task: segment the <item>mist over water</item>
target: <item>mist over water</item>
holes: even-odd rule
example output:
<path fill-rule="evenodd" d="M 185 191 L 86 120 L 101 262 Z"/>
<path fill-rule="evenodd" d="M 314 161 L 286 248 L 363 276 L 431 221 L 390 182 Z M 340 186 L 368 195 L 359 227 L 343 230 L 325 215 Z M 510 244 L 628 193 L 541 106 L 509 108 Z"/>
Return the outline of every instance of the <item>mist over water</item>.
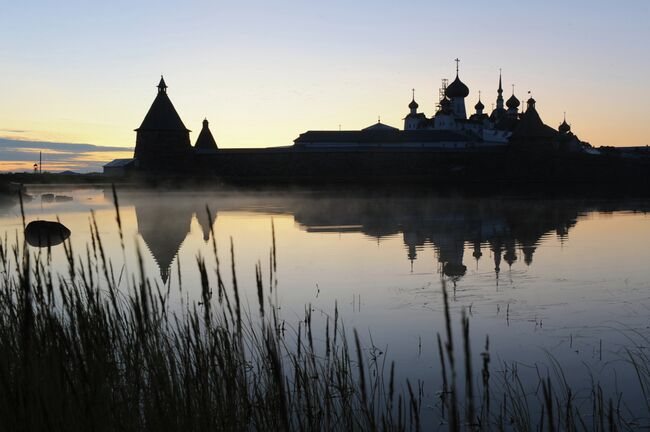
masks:
<path fill-rule="evenodd" d="M 65 189 L 29 189 L 36 198 L 25 205 L 26 221 L 58 219 L 72 231 L 70 241 L 76 255 L 84 256 L 90 237 L 91 209 L 94 213 L 104 248 L 126 288 L 128 275 L 139 275 L 136 249 L 142 250 L 144 271 L 154 283 L 180 293 L 175 299 L 177 305 L 200 301 L 200 276 L 196 263 L 198 255 L 205 258 L 215 282 L 212 231 L 223 268 L 230 268 L 230 240 L 234 245 L 237 274 L 246 309 L 257 310 L 255 264 L 261 261 L 263 276 L 267 277 L 273 225 L 275 231 L 279 285 L 274 297 L 288 326 L 296 327 L 308 306 L 312 308 L 317 337 L 324 338 L 325 317 L 333 313 L 336 301 L 345 327 L 357 329 L 367 344 L 395 363 L 402 376 L 423 380 L 426 394 L 433 396 L 440 386 L 435 336 L 444 330 L 441 280 L 445 280 L 450 293 L 452 321 L 460 335 L 459 315 L 463 307 L 470 316 L 473 355 L 478 357 L 489 334 L 494 369 L 498 370 L 515 361 L 523 375 L 537 376 L 537 368 L 551 368 L 554 358 L 561 364 L 568 380 L 580 385 L 592 373 L 600 375 L 606 388 L 633 388 L 634 376 L 623 373 L 611 374 L 621 360 L 634 332 L 648 334 L 650 303 L 650 273 L 646 267 L 650 251 L 650 200 L 602 200 L 442 197 L 425 193 L 385 193 L 299 190 L 270 192 L 186 191 L 165 192 L 145 190 L 118 190 L 125 251 L 121 246 L 110 189 Z M 23 239 L 19 206 L 0 208 L 0 233 L 10 244 Z M 62 247 L 51 249 L 54 269 L 66 274 L 67 264 Z M 72 202 L 42 202 L 38 197 L 44 192 L 73 196 Z"/>

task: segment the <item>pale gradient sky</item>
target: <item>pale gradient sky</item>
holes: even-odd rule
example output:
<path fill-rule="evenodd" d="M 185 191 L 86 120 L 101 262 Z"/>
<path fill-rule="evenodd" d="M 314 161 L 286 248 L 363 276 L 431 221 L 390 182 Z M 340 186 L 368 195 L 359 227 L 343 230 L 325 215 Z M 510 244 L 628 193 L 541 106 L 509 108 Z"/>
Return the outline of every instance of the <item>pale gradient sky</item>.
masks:
<path fill-rule="evenodd" d="M 473 111 L 479 89 L 488 110 L 494 101 L 499 68 L 503 68 L 504 92 L 509 96 L 512 82 L 520 99 L 530 90 L 546 123 L 554 127 L 561 122 L 563 110 L 577 135 L 595 145 L 650 145 L 650 124 L 647 113 L 650 100 L 650 2 L 646 0 L 610 1 L 492 1 L 488 2 L 382 1 L 154 1 L 25 1 L 4 3 L 0 12 L 0 137 L 125 147 L 133 147 L 137 128 L 155 96 L 158 77 L 164 72 L 172 101 L 195 139 L 205 116 L 221 148 L 289 145 L 300 133 L 310 129 L 359 129 L 375 122 L 380 114 L 382 122 L 401 127 L 413 86 L 422 111 L 432 116 L 441 77 L 453 78 L 455 56 L 461 58 L 461 79 L 469 86 L 468 111 Z"/>

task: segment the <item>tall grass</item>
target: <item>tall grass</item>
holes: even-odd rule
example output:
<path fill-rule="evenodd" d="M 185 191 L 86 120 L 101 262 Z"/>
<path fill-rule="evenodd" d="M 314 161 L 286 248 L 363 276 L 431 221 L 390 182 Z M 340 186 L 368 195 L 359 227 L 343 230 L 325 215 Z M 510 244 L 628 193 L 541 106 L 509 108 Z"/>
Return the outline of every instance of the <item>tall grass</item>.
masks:
<path fill-rule="evenodd" d="M 138 251 L 139 279 L 132 268 L 128 275 L 115 274 L 93 217 L 91 225 L 91 241 L 81 255 L 74 251 L 69 240 L 63 245 L 68 265 L 67 274 L 54 274 L 49 251 L 31 253 L 18 239 L 10 249 L 7 237 L 0 241 L 0 430 L 15 431 L 66 430 L 118 431 L 299 430 L 311 431 L 502 430 L 630 430 L 649 425 L 622 413 L 620 401 L 606 398 L 597 382 L 593 384 L 589 403 L 575 404 L 575 393 L 556 379 L 539 375 L 539 387 L 528 390 L 514 369 L 505 365 L 493 371 L 486 338 L 480 375 L 473 374 L 469 318 L 462 313 L 462 368 L 454 342 L 449 301 L 444 281 L 441 288 L 447 326 L 437 336 L 442 384 L 437 404 L 425 405 L 421 383 L 396 382 L 396 365 L 366 349 L 355 330 L 351 346 L 336 304 L 332 316 L 325 317 L 325 335 L 316 335 L 310 305 L 295 328 L 284 324 L 273 296 L 278 290 L 275 234 L 269 256 L 269 279 L 263 278 L 261 262 L 256 265 L 257 315 L 243 309 L 235 269 L 235 248 L 231 240 L 231 283 L 226 282 L 218 259 L 210 265 L 199 255 L 197 264 L 201 278 L 201 297 L 178 312 L 171 309 L 169 287 L 161 287 L 146 276 L 142 256 Z M 650 362 L 643 350 L 628 349 L 629 366 L 634 368 L 647 403 L 650 390 Z M 208 275 L 214 270 L 217 279 L 215 297 Z M 122 277 L 126 279 L 128 289 L 119 289 Z M 122 231 L 115 193 L 117 224 Z M 218 257 L 214 232 L 211 246 Z"/>

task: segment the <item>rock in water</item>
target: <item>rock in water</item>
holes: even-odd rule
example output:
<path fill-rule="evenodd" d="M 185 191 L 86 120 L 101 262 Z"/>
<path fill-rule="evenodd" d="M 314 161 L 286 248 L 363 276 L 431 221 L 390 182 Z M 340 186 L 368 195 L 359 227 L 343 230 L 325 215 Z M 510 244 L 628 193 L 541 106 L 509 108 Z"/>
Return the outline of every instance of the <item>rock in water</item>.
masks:
<path fill-rule="evenodd" d="M 54 246 L 62 243 L 70 236 L 71 232 L 69 229 L 59 222 L 47 221 L 32 221 L 26 226 L 25 233 L 25 238 L 28 244 L 35 247 L 43 247 Z"/>

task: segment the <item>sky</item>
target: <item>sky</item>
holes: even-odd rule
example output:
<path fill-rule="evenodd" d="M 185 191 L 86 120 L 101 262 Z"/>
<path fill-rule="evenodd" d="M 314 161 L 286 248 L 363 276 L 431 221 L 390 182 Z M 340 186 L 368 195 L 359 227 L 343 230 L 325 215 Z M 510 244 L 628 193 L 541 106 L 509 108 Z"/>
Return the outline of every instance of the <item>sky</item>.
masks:
<path fill-rule="evenodd" d="M 160 75 L 164 74 L 170 97 L 195 142 L 205 116 L 220 148 L 289 146 L 300 133 L 310 130 L 360 129 L 378 121 L 402 128 L 413 88 L 422 113 L 433 115 L 442 78 L 455 78 L 455 57 L 460 59 L 460 77 L 471 90 L 465 104 L 471 113 L 479 92 L 488 112 L 494 102 L 501 68 L 506 98 L 514 91 L 520 99 L 533 95 L 543 121 L 556 128 L 565 113 L 574 133 L 592 145 L 633 146 L 650 144 L 650 122 L 646 120 L 650 95 L 650 3 L 646 0 L 609 1 L 591 0 L 528 2 L 504 0 L 450 2 L 415 0 L 407 2 L 377 0 L 171 1 L 78 1 L 25 0 L 3 3 L 0 13 L 0 139 L 0 171 L 27 169 L 34 163 L 34 149 L 39 147 L 51 169 L 93 170 L 114 157 L 130 157 L 135 141 L 135 132 L 154 99 Z M 51 158 L 59 145 L 76 143 L 110 148 L 104 151 L 89 147 L 65 148 L 70 157 Z"/>

